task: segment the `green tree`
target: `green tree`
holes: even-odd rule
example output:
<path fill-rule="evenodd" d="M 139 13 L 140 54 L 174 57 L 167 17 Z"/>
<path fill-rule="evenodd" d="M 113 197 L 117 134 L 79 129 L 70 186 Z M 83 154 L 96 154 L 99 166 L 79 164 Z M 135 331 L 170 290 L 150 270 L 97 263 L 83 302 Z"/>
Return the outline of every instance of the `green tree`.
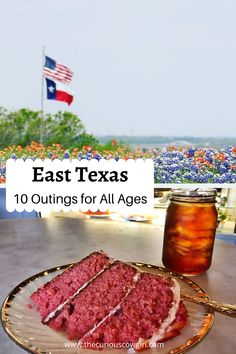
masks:
<path fill-rule="evenodd" d="M 17 111 L 11 112 L 8 113 L 6 110 L 0 110 L 0 135 L 1 133 L 0 147 L 3 147 L 11 145 L 25 145 L 29 144 L 32 140 L 38 140 L 39 136 L 40 112 L 36 111 L 32 111 L 24 108 Z"/>
<path fill-rule="evenodd" d="M 71 147 L 76 147 L 81 148 L 84 146 L 91 146 L 95 149 L 99 149 L 100 145 L 99 142 L 100 141 L 91 134 L 87 134 L 86 132 L 84 133 L 83 133 L 78 137 L 76 137 L 73 141 L 71 145 Z"/>
<path fill-rule="evenodd" d="M 70 112 L 65 111 L 65 112 L 60 111 L 55 114 L 49 114 L 45 115 L 43 122 L 43 142 L 47 145 L 54 143 L 58 143 L 62 144 L 64 148 L 68 148 L 72 146 L 75 140 L 83 134 L 85 134 L 85 128 L 83 124 L 78 116 Z"/>
<path fill-rule="evenodd" d="M 49 145 L 53 143 L 59 143 L 65 148 L 71 148 L 76 147 L 80 148 L 84 145 L 92 145 L 93 147 L 99 144 L 98 140 L 92 134 L 87 134 L 84 126 L 80 118 L 76 115 L 70 112 L 65 111 L 65 112 L 60 111 L 54 114 L 46 114 L 41 122 L 41 111 L 34 111 L 24 108 L 13 112 L 9 112 L 0 106 L 0 149 L 10 145 L 20 145 L 25 146 L 29 144 L 33 141 L 40 141 L 40 126 L 42 122 L 43 138 L 43 142 L 45 145 Z"/>

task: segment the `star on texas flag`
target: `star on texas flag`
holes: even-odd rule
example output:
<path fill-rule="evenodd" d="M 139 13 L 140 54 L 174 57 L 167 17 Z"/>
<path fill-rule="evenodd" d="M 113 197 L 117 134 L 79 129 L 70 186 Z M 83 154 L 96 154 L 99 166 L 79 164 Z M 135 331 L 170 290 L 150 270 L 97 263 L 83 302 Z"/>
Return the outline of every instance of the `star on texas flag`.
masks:
<path fill-rule="evenodd" d="M 72 103 L 73 99 L 73 95 L 69 89 L 64 87 L 63 85 L 57 82 L 57 83 L 52 80 L 46 78 L 47 92 L 47 99 L 52 100 L 62 101 L 68 103 L 69 106 Z"/>

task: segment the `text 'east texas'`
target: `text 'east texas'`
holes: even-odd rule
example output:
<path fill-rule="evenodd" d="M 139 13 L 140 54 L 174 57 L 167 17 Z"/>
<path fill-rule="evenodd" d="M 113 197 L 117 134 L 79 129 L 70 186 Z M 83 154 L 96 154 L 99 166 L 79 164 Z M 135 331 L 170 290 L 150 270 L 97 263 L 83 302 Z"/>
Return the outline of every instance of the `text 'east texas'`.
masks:
<path fill-rule="evenodd" d="M 89 171 L 88 167 L 75 167 L 74 171 L 68 170 L 70 169 L 55 171 L 47 170 L 43 167 L 32 167 L 33 171 L 33 177 L 32 182 L 71 182 L 71 178 L 72 174 L 76 173 L 76 177 L 78 182 L 84 182 L 88 181 L 93 182 L 124 182 L 128 181 L 128 171 L 95 171 L 93 170 Z"/>

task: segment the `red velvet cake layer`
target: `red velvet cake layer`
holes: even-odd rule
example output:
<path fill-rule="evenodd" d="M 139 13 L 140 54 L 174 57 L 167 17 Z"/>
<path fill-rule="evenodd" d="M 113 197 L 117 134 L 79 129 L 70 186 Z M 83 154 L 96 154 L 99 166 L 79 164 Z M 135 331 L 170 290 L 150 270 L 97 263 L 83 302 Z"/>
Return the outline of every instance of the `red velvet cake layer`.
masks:
<path fill-rule="evenodd" d="M 102 252 L 94 252 L 73 266 L 69 268 L 52 280 L 39 288 L 38 290 L 31 295 L 30 299 L 33 301 L 43 320 L 48 316 L 50 312 L 54 311 L 58 306 L 66 301 L 71 296 L 82 286 L 87 282 L 93 278 L 98 273 L 110 262 L 110 258 Z"/>
<path fill-rule="evenodd" d="M 126 263 L 120 261 L 116 261 L 85 288 L 70 302 L 63 307 L 63 309 L 47 324 L 53 329 L 66 331 L 69 339 L 79 339 L 83 336 L 106 316 L 116 307 L 127 294 L 130 289 L 135 283 L 135 277 L 137 270 Z"/>
<path fill-rule="evenodd" d="M 145 340 L 150 338 L 157 333 L 161 325 L 168 317 L 175 301 L 171 288 L 175 286 L 171 279 L 147 273 L 143 273 L 136 285 L 136 286 L 124 300 L 121 305 L 121 308 L 109 317 L 90 334 L 86 335 L 82 340 L 84 344 L 88 345 L 88 343 L 113 344 L 130 344 L 134 346 L 142 339 L 140 343 L 145 344 Z M 186 311 L 183 303 L 181 306 L 182 312 L 178 316 L 186 322 Z"/>

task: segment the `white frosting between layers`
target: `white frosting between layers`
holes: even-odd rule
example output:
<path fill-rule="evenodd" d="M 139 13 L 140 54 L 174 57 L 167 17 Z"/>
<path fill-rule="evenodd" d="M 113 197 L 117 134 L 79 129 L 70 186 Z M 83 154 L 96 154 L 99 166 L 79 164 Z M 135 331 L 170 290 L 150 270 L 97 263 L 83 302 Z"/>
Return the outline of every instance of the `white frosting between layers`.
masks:
<path fill-rule="evenodd" d="M 109 263 L 104 266 L 97 274 L 88 281 L 81 286 L 81 287 L 77 289 L 77 291 L 73 294 L 65 301 L 61 304 L 54 310 L 48 314 L 48 315 L 42 322 L 43 324 L 47 324 L 49 320 L 53 318 L 57 313 L 59 311 L 69 302 L 75 298 L 80 292 L 92 282 L 102 273 L 108 268 L 116 261 L 112 259 L 111 259 Z"/>
<path fill-rule="evenodd" d="M 142 345 L 143 342 L 147 343 L 152 347 L 160 340 L 165 336 L 166 331 L 173 321 L 175 320 L 177 311 L 178 311 L 180 300 L 180 287 L 178 282 L 174 279 L 172 279 L 174 286 L 170 288 L 173 294 L 173 298 L 172 305 L 169 311 L 169 313 L 167 317 L 162 323 L 158 330 L 150 339 L 140 338 L 136 344 L 137 347 Z"/>

